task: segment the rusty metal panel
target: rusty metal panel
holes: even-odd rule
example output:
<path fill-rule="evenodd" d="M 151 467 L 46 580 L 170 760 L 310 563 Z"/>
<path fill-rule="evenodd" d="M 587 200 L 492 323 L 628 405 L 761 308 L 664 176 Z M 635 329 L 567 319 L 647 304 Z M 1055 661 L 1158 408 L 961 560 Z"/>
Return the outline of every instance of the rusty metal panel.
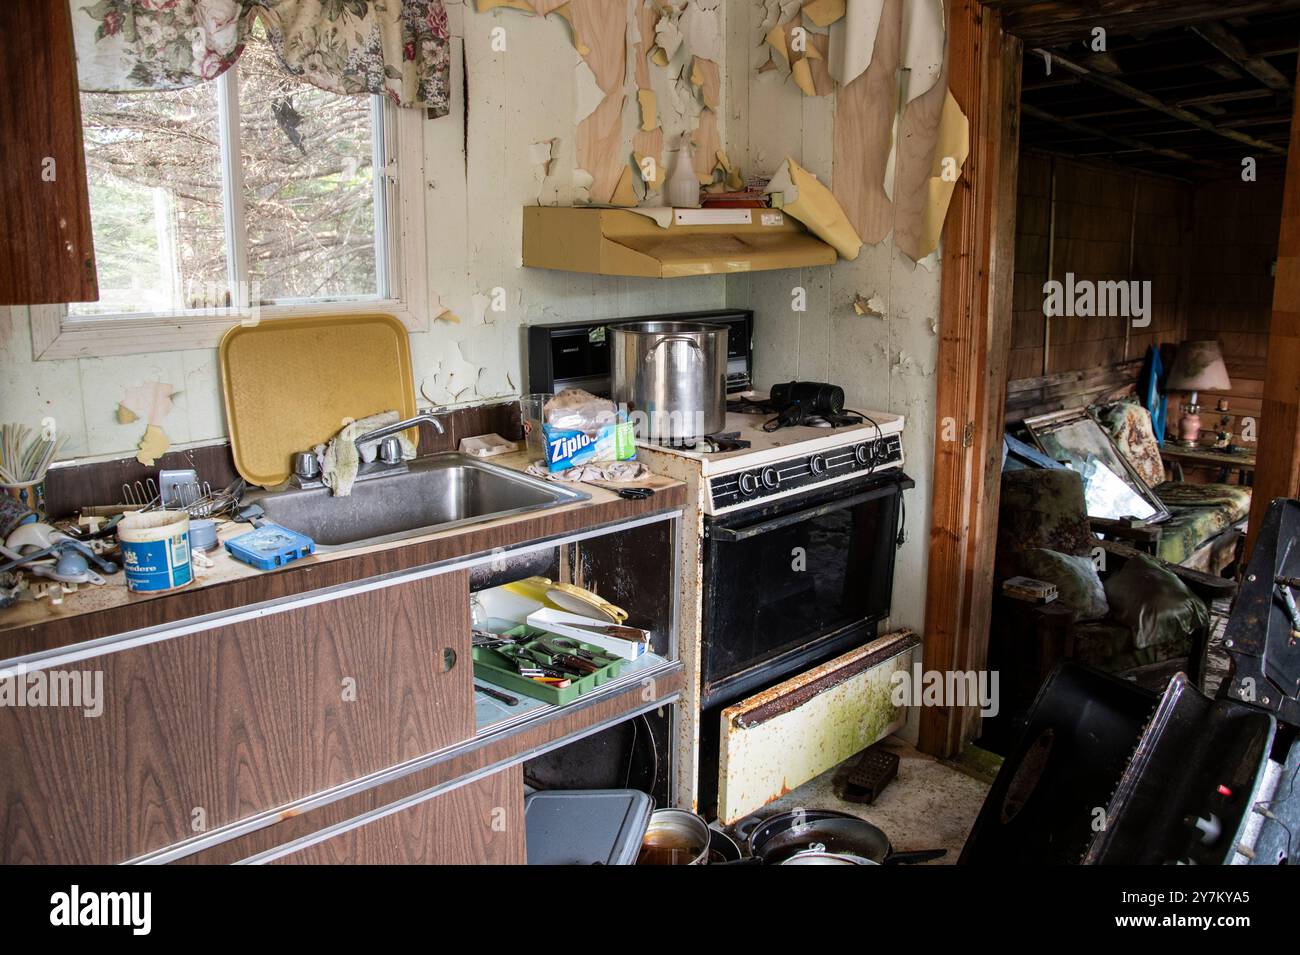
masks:
<path fill-rule="evenodd" d="M 718 818 L 728 823 L 738 820 L 902 727 L 907 711 L 892 702 L 892 673 L 910 670 L 919 640 L 911 631 L 901 630 L 883 636 L 725 709 L 721 715 Z"/>

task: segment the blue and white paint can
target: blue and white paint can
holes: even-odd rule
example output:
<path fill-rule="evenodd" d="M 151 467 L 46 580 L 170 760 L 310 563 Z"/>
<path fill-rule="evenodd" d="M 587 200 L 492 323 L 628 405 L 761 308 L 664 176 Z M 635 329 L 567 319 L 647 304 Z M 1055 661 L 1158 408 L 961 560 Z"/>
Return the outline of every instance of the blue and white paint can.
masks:
<path fill-rule="evenodd" d="M 189 517 L 183 512 L 155 511 L 127 514 L 118 525 L 117 530 L 128 589 L 135 592 L 155 592 L 177 588 L 188 584 L 193 579 L 189 535 Z"/>

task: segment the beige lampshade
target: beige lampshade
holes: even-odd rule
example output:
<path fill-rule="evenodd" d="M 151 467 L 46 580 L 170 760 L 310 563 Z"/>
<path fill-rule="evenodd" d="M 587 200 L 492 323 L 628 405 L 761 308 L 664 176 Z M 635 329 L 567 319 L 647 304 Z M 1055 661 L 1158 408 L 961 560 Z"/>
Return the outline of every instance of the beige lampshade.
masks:
<path fill-rule="evenodd" d="M 1166 380 L 1166 390 L 1191 392 L 1228 390 L 1231 385 L 1219 344 L 1216 340 L 1183 342 L 1179 345 L 1174 363 Z"/>

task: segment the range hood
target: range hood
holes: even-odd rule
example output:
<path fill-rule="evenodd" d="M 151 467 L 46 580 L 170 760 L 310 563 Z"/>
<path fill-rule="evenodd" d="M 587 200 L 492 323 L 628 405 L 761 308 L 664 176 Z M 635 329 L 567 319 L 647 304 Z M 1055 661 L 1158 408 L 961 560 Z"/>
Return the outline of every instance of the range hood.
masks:
<path fill-rule="evenodd" d="M 776 209 L 662 210 L 639 212 L 620 209 L 528 206 L 523 211 L 523 265 L 530 267 L 605 275 L 670 278 L 831 265 L 838 259 L 836 251 L 788 215 Z M 710 224 L 700 220 L 721 220 Z"/>

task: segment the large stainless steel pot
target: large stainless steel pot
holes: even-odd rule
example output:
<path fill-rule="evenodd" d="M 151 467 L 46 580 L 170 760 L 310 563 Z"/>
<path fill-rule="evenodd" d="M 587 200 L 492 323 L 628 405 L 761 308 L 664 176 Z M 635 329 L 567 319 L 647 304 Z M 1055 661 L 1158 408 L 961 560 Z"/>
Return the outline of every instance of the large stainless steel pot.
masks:
<path fill-rule="evenodd" d="M 611 378 L 613 400 L 628 409 L 639 438 L 666 444 L 685 444 L 724 430 L 726 410 L 726 379 L 729 332 L 725 326 L 699 322 L 675 321 L 649 321 L 613 324 L 608 327 L 612 337 Z"/>

